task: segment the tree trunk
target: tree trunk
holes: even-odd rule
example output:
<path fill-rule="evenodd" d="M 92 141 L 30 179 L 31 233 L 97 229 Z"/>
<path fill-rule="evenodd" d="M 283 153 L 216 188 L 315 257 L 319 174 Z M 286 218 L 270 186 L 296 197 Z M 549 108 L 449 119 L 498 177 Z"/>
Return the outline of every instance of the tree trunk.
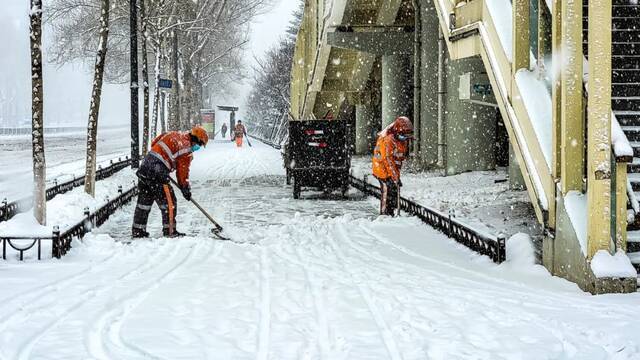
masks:
<path fill-rule="evenodd" d="M 88 122 L 87 145 L 85 179 L 85 192 L 95 198 L 97 139 L 97 133 L 104 69 L 108 43 L 109 23 L 109 0 L 102 0 L 100 40 L 98 48 L 95 66 L 93 88 Z"/>
<path fill-rule="evenodd" d="M 180 98 L 180 81 L 178 51 L 178 37 L 177 30 L 173 30 L 173 36 L 172 57 L 173 75 L 175 80 L 173 86 L 173 92 L 170 98 L 170 105 L 169 120 L 167 126 L 169 131 L 180 130 L 182 126 L 180 116 L 181 109 Z"/>
<path fill-rule="evenodd" d="M 32 143 L 33 165 L 34 187 L 34 215 L 39 224 L 46 225 L 46 167 L 44 145 L 43 86 L 42 69 L 42 53 L 41 49 L 42 39 L 42 0 L 31 0 L 30 25 L 31 30 L 30 35 L 31 62 L 32 80 Z"/>
<path fill-rule="evenodd" d="M 143 146 L 142 153 L 144 157 L 146 155 L 149 147 L 149 139 L 150 135 L 149 126 L 149 80 L 148 67 L 147 44 L 147 24 L 145 4 L 146 0 L 140 0 L 140 9 L 142 40 L 141 48 L 142 54 L 143 100 Z"/>

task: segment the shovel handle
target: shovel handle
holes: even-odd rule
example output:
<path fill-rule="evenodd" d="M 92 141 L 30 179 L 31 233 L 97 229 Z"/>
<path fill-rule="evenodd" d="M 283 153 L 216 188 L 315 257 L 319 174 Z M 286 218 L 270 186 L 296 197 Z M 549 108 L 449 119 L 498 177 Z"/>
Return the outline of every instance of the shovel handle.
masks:
<path fill-rule="evenodd" d="M 192 198 L 190 202 L 195 205 L 198 209 L 218 230 L 222 230 L 223 229 L 221 225 L 216 222 L 213 218 L 197 201 Z M 180 186 L 173 178 L 169 177 L 169 178 L 172 183 L 180 188 Z"/>

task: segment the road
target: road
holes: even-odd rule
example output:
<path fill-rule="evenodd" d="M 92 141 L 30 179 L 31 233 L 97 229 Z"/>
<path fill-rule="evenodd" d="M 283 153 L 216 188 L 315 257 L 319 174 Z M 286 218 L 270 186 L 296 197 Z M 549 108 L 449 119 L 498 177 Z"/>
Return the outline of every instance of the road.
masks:
<path fill-rule="evenodd" d="M 0 359 L 471 359 L 640 359 L 637 314 L 640 295 L 589 296 L 564 280 L 552 277 L 540 267 L 514 258 L 499 266 L 457 244 L 412 217 L 388 218 L 376 216 L 376 202 L 352 191 L 348 201 L 316 193 L 303 193 L 304 199 L 295 201 L 284 181 L 278 152 L 258 143 L 252 148 L 237 149 L 229 143 L 216 143 L 197 155 L 192 173 L 194 196 L 224 224 L 235 242 L 214 241 L 209 235 L 210 224 L 190 205 L 179 199 L 179 229 L 190 234 L 187 238 L 128 241 L 133 205 L 128 206 L 83 242 L 74 244 L 72 252 L 60 261 L 0 263 L 0 301 Z M 159 214 L 153 209 L 149 230 L 155 238 L 161 233 Z"/>

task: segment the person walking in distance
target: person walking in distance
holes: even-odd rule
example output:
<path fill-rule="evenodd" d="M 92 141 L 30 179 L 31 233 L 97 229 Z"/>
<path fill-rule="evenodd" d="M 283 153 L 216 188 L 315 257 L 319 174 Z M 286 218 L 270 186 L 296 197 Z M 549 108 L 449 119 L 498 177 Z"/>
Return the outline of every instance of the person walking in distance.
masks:
<path fill-rule="evenodd" d="M 196 125 L 190 132 L 169 132 L 162 134 L 153 140 L 151 149 L 144 159 L 136 174 L 139 178 L 138 187 L 139 193 L 132 226 L 132 238 L 145 238 L 150 236 L 146 230 L 148 217 L 154 201 L 161 210 L 164 236 L 171 237 L 183 236 L 184 234 L 176 230 L 176 218 L 177 210 L 175 194 L 170 184 L 170 174 L 175 171 L 180 189 L 186 201 L 191 201 L 191 191 L 189 179 L 190 166 L 193 158 L 193 153 L 197 151 L 202 147 L 207 145 L 209 139 L 206 129 Z"/>
<path fill-rule="evenodd" d="M 400 179 L 402 165 L 408 155 L 409 147 L 409 140 L 413 138 L 413 126 L 411 121 L 407 117 L 401 116 L 381 132 L 379 133 L 372 161 L 372 165 L 373 175 L 379 180 L 381 187 L 381 195 L 380 214 L 385 215 L 396 216 L 399 204 L 399 190 L 402 185 L 401 178 Z"/>
<path fill-rule="evenodd" d="M 226 138 L 226 134 L 228 129 L 226 123 L 223 123 L 222 127 L 221 128 L 222 137 L 223 139 Z"/>
<path fill-rule="evenodd" d="M 243 137 L 247 134 L 245 126 L 241 123 L 243 122 L 239 120 L 236 125 L 234 131 L 234 136 L 236 143 L 237 147 L 242 147 L 243 143 Z"/>

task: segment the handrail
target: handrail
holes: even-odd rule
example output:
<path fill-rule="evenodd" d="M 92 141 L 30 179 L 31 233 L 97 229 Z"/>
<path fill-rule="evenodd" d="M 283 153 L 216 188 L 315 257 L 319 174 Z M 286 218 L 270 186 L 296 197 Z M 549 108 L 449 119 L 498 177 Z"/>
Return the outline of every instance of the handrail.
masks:
<path fill-rule="evenodd" d="M 2 259 L 7 260 L 7 245 L 18 252 L 20 261 L 24 261 L 24 253 L 32 249 L 37 245 L 37 259 L 41 260 L 42 241 L 52 241 L 52 257 L 60 259 L 63 256 L 70 250 L 73 239 L 81 239 L 94 228 L 98 227 L 105 223 L 112 214 L 122 207 L 130 202 L 133 197 L 137 195 L 137 186 L 133 186 L 124 193 L 121 185 L 118 189 L 119 196 L 108 202 L 93 213 L 89 213 L 89 208 L 85 209 L 84 218 L 74 225 L 61 232 L 58 227 L 54 225 L 52 234 L 49 236 L 0 236 L 0 242 L 2 245 Z M 31 244 L 25 247 L 18 247 L 13 241 L 24 241 L 31 240 Z"/>
<path fill-rule="evenodd" d="M 10 202 L 5 198 L 0 204 L 0 222 L 7 221 L 12 218 L 17 214 L 32 206 L 32 199 L 31 195 L 26 197 Z M 54 184 L 55 185 L 45 190 L 46 200 L 48 201 L 52 199 L 56 196 L 68 192 L 77 187 L 84 185 L 85 180 L 84 176 L 75 177 L 71 180 L 59 184 L 54 179 Z M 131 161 L 127 155 L 123 161 L 120 157 L 115 163 L 114 160 L 110 160 L 110 165 L 105 168 L 98 166 L 98 170 L 96 172 L 96 181 L 102 180 L 108 178 L 131 164 Z"/>

